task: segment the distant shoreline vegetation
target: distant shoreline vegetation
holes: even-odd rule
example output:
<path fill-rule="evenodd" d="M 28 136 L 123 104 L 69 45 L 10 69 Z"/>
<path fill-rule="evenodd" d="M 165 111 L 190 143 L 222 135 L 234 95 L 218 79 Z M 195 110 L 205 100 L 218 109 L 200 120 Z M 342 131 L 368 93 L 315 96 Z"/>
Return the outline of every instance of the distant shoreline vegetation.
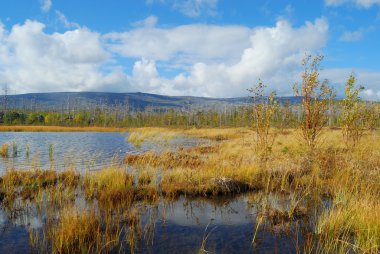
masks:
<path fill-rule="evenodd" d="M 61 111 L 46 111 L 46 110 L 14 108 L 6 110 L 0 110 L 0 130 L 3 131 L 72 131 L 72 128 L 68 129 L 67 127 L 75 127 L 77 131 L 120 131 L 119 128 L 140 127 L 250 127 L 255 120 L 254 108 L 251 103 L 250 105 L 227 106 L 219 109 L 208 109 L 192 105 L 187 108 L 178 108 L 180 109 L 147 107 L 143 110 L 139 111 L 135 110 L 130 110 L 126 107 L 117 107 L 101 106 L 86 108 L 65 109 Z M 303 113 L 301 108 L 301 104 L 292 104 L 288 102 L 278 104 L 278 109 L 271 120 L 271 126 L 277 128 L 296 128 L 303 117 Z M 369 128 L 379 128 L 380 124 L 380 103 L 374 102 L 358 101 L 362 109 L 362 114 L 370 118 L 367 122 Z M 342 101 L 332 101 L 328 108 L 326 115 L 328 119 L 324 127 L 337 128 L 343 127 L 340 120 L 343 109 Z M 31 126 L 26 129 L 25 126 Z"/>
<path fill-rule="evenodd" d="M 0 132 L 124 132 L 128 130 L 124 128 L 108 127 L 93 127 L 89 126 L 85 127 L 80 127 L 58 126 L 54 126 L 34 125 L 0 125 Z"/>

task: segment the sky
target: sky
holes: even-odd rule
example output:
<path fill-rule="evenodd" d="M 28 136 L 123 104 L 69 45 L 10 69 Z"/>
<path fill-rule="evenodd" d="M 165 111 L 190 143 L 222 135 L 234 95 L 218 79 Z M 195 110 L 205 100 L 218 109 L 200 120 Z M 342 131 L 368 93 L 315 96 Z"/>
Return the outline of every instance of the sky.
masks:
<path fill-rule="evenodd" d="M 321 68 L 321 80 L 327 77 L 339 96 L 343 95 L 344 85 L 349 75 L 354 72 L 359 84 L 365 87 L 361 97 L 371 100 L 380 100 L 380 0 L 303 0 L 295 1 L 273 0 L 72 0 L 2 0 L 0 4 L 0 87 L 6 87 L 13 94 L 37 92 L 80 91 L 139 92 L 173 95 L 221 97 L 249 96 L 247 89 L 257 84 L 260 78 L 266 85 L 268 91 L 275 90 L 279 96 L 291 96 L 293 83 L 300 83 L 301 61 L 308 54 L 320 54 L 324 56 Z"/>

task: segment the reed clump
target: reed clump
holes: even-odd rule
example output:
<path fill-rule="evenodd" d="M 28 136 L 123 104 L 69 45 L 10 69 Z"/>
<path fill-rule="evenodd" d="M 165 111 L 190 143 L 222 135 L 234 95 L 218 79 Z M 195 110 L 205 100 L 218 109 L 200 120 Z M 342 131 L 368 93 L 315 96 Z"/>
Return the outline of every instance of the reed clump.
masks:
<path fill-rule="evenodd" d="M 9 155 L 9 145 L 6 143 L 4 143 L 1 147 L 0 152 L 0 156 L 4 158 L 7 158 Z"/>
<path fill-rule="evenodd" d="M 203 161 L 200 155 L 195 153 L 191 153 L 191 151 L 183 151 L 180 153 L 170 151 L 166 151 L 160 154 L 156 154 L 155 152 L 148 152 L 143 154 L 137 155 L 129 155 L 125 157 L 125 163 L 130 165 L 134 165 L 155 166 L 155 167 L 160 166 L 167 168 L 180 167 L 193 167 L 191 168 L 199 167 L 203 162 Z"/>
<path fill-rule="evenodd" d="M 34 200 L 37 198 L 41 199 L 43 191 L 50 193 L 58 188 L 59 189 L 64 192 L 69 188 L 74 188 L 77 186 L 79 177 L 75 172 L 71 170 L 60 172 L 53 170 L 43 170 L 39 169 L 27 170 L 18 170 L 12 169 L 7 171 L 1 178 L 0 185 L 1 192 L 4 193 L 4 200 L 9 203 L 11 203 L 18 198 L 25 200 Z"/>
<path fill-rule="evenodd" d="M 52 251 L 58 253 L 82 253 L 95 252 L 101 250 L 101 227 L 99 218 L 94 210 L 79 210 L 78 208 L 70 207 L 62 210 L 57 221 L 50 225 L 46 232 L 47 238 L 51 243 Z"/>
<path fill-rule="evenodd" d="M 100 204 L 107 207 L 111 207 L 116 206 L 122 204 L 131 204 L 134 198 L 133 180 L 132 176 L 128 175 L 125 170 L 120 169 L 116 168 L 109 168 L 94 172 L 89 172 L 84 175 L 83 184 L 84 191 L 86 199 L 92 199 L 96 198 Z"/>
<path fill-rule="evenodd" d="M 9 187 L 18 186 L 24 186 L 22 187 L 28 186 L 45 187 L 56 183 L 58 178 L 56 171 L 50 170 L 8 170 L 2 178 L 2 184 L 5 188 Z"/>
<path fill-rule="evenodd" d="M 379 202 L 368 196 L 354 197 L 346 193 L 340 193 L 344 197 L 336 198 L 332 208 L 324 211 L 318 220 L 316 232 L 319 236 L 321 242 L 322 242 L 320 249 L 327 252 L 339 252 L 347 250 L 352 250 L 359 253 L 379 253 L 380 249 L 380 206 Z"/>
<path fill-rule="evenodd" d="M 245 192 L 250 189 L 253 189 L 249 183 L 240 180 L 236 177 L 222 177 L 218 175 L 217 170 L 213 171 L 198 172 L 198 170 L 187 169 L 185 172 L 183 169 L 172 170 L 163 172 L 162 179 L 160 186 L 163 194 L 167 197 L 175 198 L 183 194 L 189 196 L 213 196 L 237 194 Z"/>
<path fill-rule="evenodd" d="M 128 142 L 133 144 L 137 147 L 141 147 L 142 143 L 146 141 L 167 145 L 168 145 L 173 138 L 177 135 L 178 135 L 178 132 L 167 130 L 169 129 L 157 128 L 142 128 L 135 131 L 131 132 L 128 137 Z"/>
<path fill-rule="evenodd" d="M 65 185 L 70 186 L 76 186 L 79 180 L 79 176 L 74 170 L 70 170 L 59 172 L 55 170 L 44 170 L 40 169 L 24 170 L 18 170 L 12 169 L 7 171 L 2 177 L 2 186 L 6 187 L 17 186 L 23 186 L 21 187 L 30 186 L 34 186 L 43 188 L 50 186 L 55 185 L 58 181 Z"/>

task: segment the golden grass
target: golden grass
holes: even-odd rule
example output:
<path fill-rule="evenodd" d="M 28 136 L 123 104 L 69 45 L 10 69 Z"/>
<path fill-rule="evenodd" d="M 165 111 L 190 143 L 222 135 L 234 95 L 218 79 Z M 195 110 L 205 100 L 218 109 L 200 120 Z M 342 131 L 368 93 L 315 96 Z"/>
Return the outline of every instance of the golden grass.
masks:
<path fill-rule="evenodd" d="M 380 249 L 380 205 L 378 198 L 372 197 L 368 195 L 364 196 L 356 197 L 351 194 L 341 192 L 339 196 L 334 200 L 335 202 L 332 208 L 323 212 L 321 216 L 319 217 L 317 227 L 317 232 L 320 236 L 320 241 L 329 243 L 320 249 L 323 252 L 336 252 L 351 249 L 359 253 L 378 253 Z"/>
<path fill-rule="evenodd" d="M 9 145 L 5 143 L 1 146 L 0 152 L 0 156 L 4 158 L 7 158 L 9 153 Z"/>
<path fill-rule="evenodd" d="M 145 165 L 154 166 L 164 166 L 165 168 L 182 167 L 188 167 L 195 168 L 200 166 L 203 162 L 199 155 L 200 154 L 194 154 L 190 152 L 184 152 L 178 153 L 169 151 L 165 151 L 164 153 L 158 154 L 151 152 L 139 155 L 129 155 L 125 157 L 125 163 L 132 165 L 142 165 L 147 166 Z"/>
<path fill-rule="evenodd" d="M 77 186 L 79 177 L 73 170 L 58 172 L 54 170 L 42 170 L 38 169 L 28 170 L 13 170 L 7 170 L 4 175 L 0 179 L 0 192 L 3 193 L 3 197 L 5 204 L 12 204 L 15 199 L 20 198 L 23 200 L 34 200 L 37 198 L 42 199 L 42 192 L 46 192 L 50 195 L 54 195 L 61 194 L 64 192 L 68 192 Z M 60 193 L 55 193 L 58 188 L 61 192 Z M 60 195 L 61 200 L 66 197 Z M 59 199 L 53 198 L 57 201 Z"/>
<path fill-rule="evenodd" d="M 336 181 L 346 179 L 340 175 L 352 177 L 346 172 L 351 172 L 352 165 L 355 165 L 355 174 L 359 176 L 365 184 L 371 183 L 379 176 L 377 172 L 379 161 L 380 142 L 372 142 L 378 139 L 378 133 L 368 133 L 355 151 L 348 151 L 344 146 L 340 130 L 326 130 L 319 145 L 311 155 L 300 140 L 300 135 L 295 129 L 276 133 L 277 137 L 272 149 L 270 160 L 262 163 L 254 151 L 254 133 L 248 129 L 240 128 L 237 129 L 188 129 L 182 130 L 170 129 L 171 136 L 176 134 L 181 135 L 185 134 L 205 139 L 210 138 L 210 144 L 195 148 L 186 149 L 180 148 L 175 152 L 169 151 L 158 154 L 153 152 L 137 155 L 130 155 L 125 158 L 127 164 L 141 167 L 146 166 L 163 168 L 161 187 L 164 193 L 194 193 L 202 195 L 213 193 L 218 194 L 229 193 L 224 191 L 219 191 L 219 183 L 226 182 L 248 185 L 248 189 L 262 189 L 269 177 L 271 190 L 292 191 L 301 188 L 313 188 L 323 193 L 331 192 L 334 186 L 339 186 Z M 140 128 L 138 133 L 149 133 L 148 137 L 165 131 L 161 128 Z M 375 178 L 362 176 L 366 173 L 375 174 Z M 232 192 L 240 189 L 232 188 Z M 220 142 L 215 142 L 217 136 Z"/>
<path fill-rule="evenodd" d="M 90 253 L 101 249 L 100 242 L 101 244 L 100 223 L 99 219 L 94 210 L 79 210 L 73 206 L 62 210 L 58 222 L 54 225 L 52 225 L 48 231 L 48 237 L 52 243 L 53 252 L 62 253 Z"/>
<path fill-rule="evenodd" d="M 56 126 L 22 126 L 24 125 L 16 126 L 18 125 L 12 126 L 8 126 L 0 125 L 0 132 L 124 132 L 128 130 L 124 128 L 108 127 L 76 127 Z"/>
<path fill-rule="evenodd" d="M 93 199 L 97 199 L 99 203 L 103 208 L 118 209 L 121 207 L 130 207 L 134 201 L 143 200 L 149 202 L 158 201 L 159 197 L 158 187 L 154 185 L 154 176 L 149 172 L 145 172 L 139 175 L 137 183 L 134 183 L 132 175 L 127 174 L 125 170 L 117 168 L 106 168 L 99 171 L 86 173 L 83 178 L 83 187 L 86 198 L 90 200 Z"/>
<path fill-rule="evenodd" d="M 125 170 L 114 168 L 110 168 L 102 170 L 95 172 L 90 172 L 86 173 L 83 180 L 83 184 L 86 198 L 91 199 L 96 198 L 102 206 L 107 207 L 111 207 L 116 206 L 120 204 L 131 204 L 134 198 L 133 184 L 133 180 L 131 176 L 126 173 Z"/>
<path fill-rule="evenodd" d="M 151 142 L 166 144 L 166 145 L 169 144 L 170 140 L 176 135 L 178 135 L 178 132 L 166 129 L 167 130 L 165 130 L 161 128 L 144 128 L 138 131 L 133 131 L 129 134 L 128 141 L 128 142 L 133 144 L 138 147 L 145 141 L 148 140 Z"/>
<path fill-rule="evenodd" d="M 210 140 L 207 148 L 185 149 L 179 149 L 175 152 L 165 152 L 161 154 L 157 154 L 150 152 L 140 155 L 126 157 L 126 163 L 140 167 L 147 166 L 162 169 L 162 179 L 160 184 L 163 195 L 170 197 L 176 197 L 182 194 L 192 196 L 208 196 L 233 194 L 250 190 L 261 190 L 275 192 L 296 193 L 308 193 L 307 196 L 317 196 L 320 200 L 329 196 L 333 202 L 338 202 L 339 195 L 343 190 L 348 201 L 345 206 L 334 207 L 330 210 L 325 210 L 319 218 L 317 224 L 320 231 L 317 252 L 341 252 L 347 250 L 353 250 L 359 252 L 378 253 L 380 249 L 379 225 L 380 201 L 380 146 L 379 131 L 367 132 L 360 143 L 355 148 L 347 149 L 344 144 L 341 131 L 325 129 L 316 148 L 312 152 L 302 143 L 300 133 L 296 130 L 289 130 L 282 132 L 275 130 L 276 139 L 271 150 L 270 158 L 263 163 L 255 153 L 254 133 L 248 129 L 197 129 L 175 130 L 170 131 Z M 274 210 L 270 210 L 266 217 L 276 221 L 287 219 L 304 214 L 306 208 L 295 206 L 291 213 Z M 145 129 L 139 131 L 154 133 L 164 132 L 160 128 Z M 197 163 L 193 163 L 189 158 L 196 158 Z"/>

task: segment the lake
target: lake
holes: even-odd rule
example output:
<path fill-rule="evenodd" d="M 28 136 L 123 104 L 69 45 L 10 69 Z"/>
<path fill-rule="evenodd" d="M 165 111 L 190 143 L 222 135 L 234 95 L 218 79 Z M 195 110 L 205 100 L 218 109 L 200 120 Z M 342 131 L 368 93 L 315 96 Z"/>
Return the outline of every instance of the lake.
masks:
<path fill-rule="evenodd" d="M 128 142 L 129 133 L 109 132 L 7 132 L 0 132 L 0 146 L 6 142 L 9 146 L 9 158 L 0 158 L 0 174 L 7 168 L 25 169 L 28 168 L 44 168 L 42 169 L 54 168 L 60 170 L 73 167 L 79 171 L 90 170 L 96 170 L 104 166 L 110 165 L 111 162 L 119 164 L 126 155 L 130 153 L 139 153 L 150 150 L 158 151 L 168 149 L 173 149 L 177 146 L 195 146 L 198 142 L 197 140 L 183 137 L 176 137 L 170 140 L 169 144 L 163 143 L 144 142 L 141 146 L 137 148 L 132 144 Z M 13 154 L 13 143 L 17 152 Z"/>

